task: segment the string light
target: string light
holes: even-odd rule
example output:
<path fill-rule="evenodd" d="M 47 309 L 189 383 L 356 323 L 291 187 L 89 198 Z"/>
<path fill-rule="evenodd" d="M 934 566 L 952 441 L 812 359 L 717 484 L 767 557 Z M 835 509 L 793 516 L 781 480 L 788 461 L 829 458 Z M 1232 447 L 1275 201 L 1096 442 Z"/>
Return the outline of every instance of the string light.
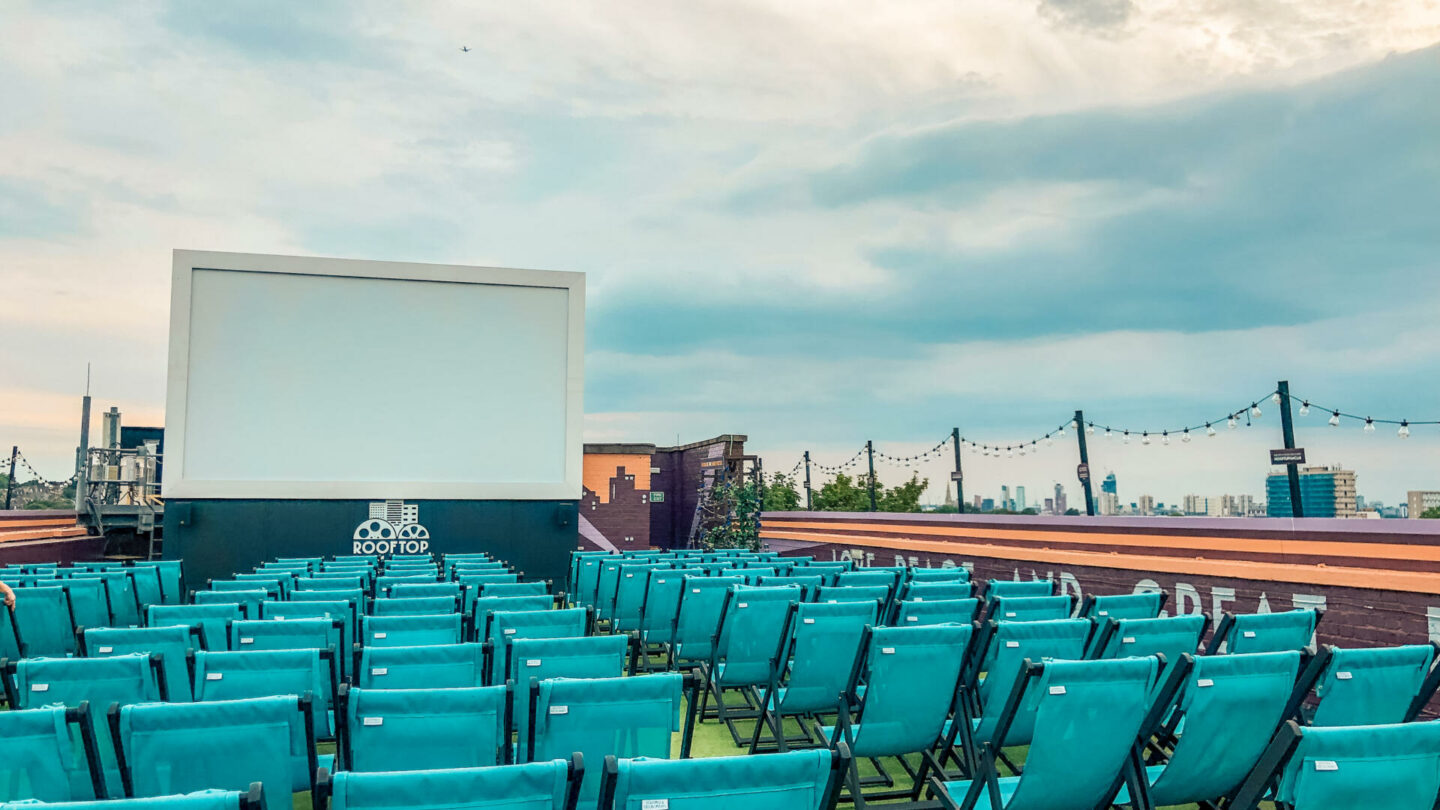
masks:
<path fill-rule="evenodd" d="M 1328 424 L 1332 427 L 1338 427 L 1340 423 L 1340 412 L 1337 410 L 1332 413 L 1332 415 L 1328 421 Z"/>
<path fill-rule="evenodd" d="M 1375 432 L 1376 428 L 1374 422 L 1372 418 L 1367 416 L 1365 420 L 1365 425 L 1363 429 L 1367 433 L 1371 433 Z"/>
<path fill-rule="evenodd" d="M 1310 403 L 1307 401 L 1303 401 L 1298 413 L 1302 417 L 1309 415 L 1310 411 Z"/>
<path fill-rule="evenodd" d="M 1208 437 L 1212 438 L 1216 436 L 1217 432 L 1214 428 L 1210 422 L 1205 425 Z"/>
<path fill-rule="evenodd" d="M 1410 430 L 1408 421 L 1402 420 L 1401 424 L 1396 434 L 1401 438 L 1408 438 L 1410 435 Z"/>
<path fill-rule="evenodd" d="M 1259 418 L 1263 415 L 1257 401 L 1256 403 L 1252 403 L 1250 414 L 1252 418 Z"/>
<path fill-rule="evenodd" d="M 1233 430 L 1237 428 L 1237 414 L 1231 414 L 1227 421 L 1227 428 Z"/>

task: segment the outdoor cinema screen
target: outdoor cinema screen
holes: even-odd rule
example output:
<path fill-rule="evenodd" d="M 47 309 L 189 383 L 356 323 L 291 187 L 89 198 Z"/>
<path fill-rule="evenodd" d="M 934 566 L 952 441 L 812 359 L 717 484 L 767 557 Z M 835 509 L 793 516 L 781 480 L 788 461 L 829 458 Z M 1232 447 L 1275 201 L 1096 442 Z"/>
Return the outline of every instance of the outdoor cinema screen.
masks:
<path fill-rule="evenodd" d="M 584 282 L 582 274 L 508 269 L 182 251 L 174 252 L 164 490 L 168 498 L 255 498 L 576 499 L 580 493 Z"/>

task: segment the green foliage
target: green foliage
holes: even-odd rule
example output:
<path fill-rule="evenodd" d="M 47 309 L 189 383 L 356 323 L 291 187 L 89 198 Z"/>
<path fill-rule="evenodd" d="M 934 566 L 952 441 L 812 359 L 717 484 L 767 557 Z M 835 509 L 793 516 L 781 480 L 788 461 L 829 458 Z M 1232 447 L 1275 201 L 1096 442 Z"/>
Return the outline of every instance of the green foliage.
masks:
<path fill-rule="evenodd" d="M 1070 508 L 1066 510 L 1065 515 L 1070 516 L 1077 516 L 1081 514 L 1078 509 L 1074 508 Z"/>
<path fill-rule="evenodd" d="M 1423 519 L 1440 519 L 1440 507 L 1432 507 L 1425 510 L 1418 516 Z"/>
<path fill-rule="evenodd" d="M 760 497 L 756 485 L 749 481 L 731 481 L 719 482 L 708 489 L 704 509 L 706 524 L 700 536 L 701 545 L 706 549 L 727 548 L 743 548 L 758 551 L 760 547 L 759 528 Z"/>
<path fill-rule="evenodd" d="M 853 479 L 846 474 L 840 473 L 814 493 L 814 508 L 821 511 L 868 511 L 870 507 L 869 492 L 870 479 L 867 473 Z M 892 488 L 886 488 L 876 480 L 876 510 L 883 512 L 921 512 L 919 501 L 921 495 L 928 484 L 928 479 L 922 479 L 914 473 L 910 480 Z"/>
<path fill-rule="evenodd" d="M 73 501 L 57 497 L 58 498 L 38 498 L 27 502 L 21 508 L 28 510 L 51 509 L 69 509 L 74 507 Z"/>
<path fill-rule="evenodd" d="M 771 478 L 763 493 L 763 511 L 795 511 L 802 508 L 802 498 L 797 489 L 795 478 L 784 473 L 775 473 Z"/>

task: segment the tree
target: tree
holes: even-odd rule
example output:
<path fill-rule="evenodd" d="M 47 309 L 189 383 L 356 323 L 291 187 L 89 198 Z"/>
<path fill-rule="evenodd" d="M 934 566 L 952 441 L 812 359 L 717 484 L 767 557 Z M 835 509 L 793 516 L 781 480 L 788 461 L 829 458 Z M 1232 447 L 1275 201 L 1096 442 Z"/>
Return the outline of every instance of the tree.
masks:
<path fill-rule="evenodd" d="M 1077 516 L 1081 514 L 1078 509 L 1072 507 L 1066 510 L 1065 515 L 1070 516 Z"/>
<path fill-rule="evenodd" d="M 1440 507 L 1432 507 L 1423 511 L 1422 511 L 1419 517 L 1423 519 L 1440 519 Z"/>
<path fill-rule="evenodd" d="M 707 549 L 724 548 L 742 548 L 758 551 L 760 546 L 759 531 L 759 496 L 756 485 L 749 481 L 730 480 L 713 484 L 707 491 L 704 507 L 707 523 L 700 535 L 701 544 Z"/>
<path fill-rule="evenodd" d="M 825 483 L 813 496 L 814 508 L 821 511 L 850 511 L 855 512 L 870 511 L 869 492 L 870 479 L 868 473 L 853 478 L 840 472 L 833 480 Z M 876 482 L 876 510 L 882 512 L 921 512 L 919 500 L 928 483 L 928 479 L 922 479 L 915 473 L 909 481 L 888 489 Z"/>
<path fill-rule="evenodd" d="M 795 478 L 784 473 L 775 473 L 765 489 L 763 497 L 763 511 L 795 511 L 801 509 L 801 496 L 797 490 Z"/>
<path fill-rule="evenodd" d="M 877 490 L 877 510 L 884 512 L 921 512 L 919 501 L 922 493 L 928 485 L 928 479 L 920 479 L 918 473 L 913 473 L 910 480 L 897 486 L 881 491 Z"/>

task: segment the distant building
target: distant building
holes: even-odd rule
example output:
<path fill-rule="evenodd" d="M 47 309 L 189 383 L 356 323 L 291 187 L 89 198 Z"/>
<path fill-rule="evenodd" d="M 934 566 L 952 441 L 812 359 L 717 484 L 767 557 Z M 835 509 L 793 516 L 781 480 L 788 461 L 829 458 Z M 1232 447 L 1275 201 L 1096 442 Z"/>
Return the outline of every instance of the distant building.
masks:
<path fill-rule="evenodd" d="M 995 507 L 995 501 L 991 498 L 985 498 L 981 501 L 980 508 L 982 512 L 992 512 Z"/>
<path fill-rule="evenodd" d="M 1055 514 L 1054 505 L 1054 499 L 1048 497 L 1043 500 L 1044 508 L 1044 513 L 1049 514 Z"/>
<path fill-rule="evenodd" d="M 1008 485 L 1002 485 L 1001 490 L 1001 495 L 999 503 L 999 508 L 1004 509 L 1011 509 L 1012 503 L 1011 505 L 1010 491 Z"/>
<path fill-rule="evenodd" d="M 1153 515 L 1155 512 L 1155 502 L 1153 496 L 1145 495 L 1139 496 L 1138 508 L 1140 515 Z"/>
<path fill-rule="evenodd" d="M 1099 495 L 1097 506 L 1098 513 L 1103 516 L 1111 516 L 1119 514 L 1119 505 L 1118 498 L 1114 492 L 1102 491 Z"/>
<path fill-rule="evenodd" d="M 1356 476 L 1354 471 L 1333 467 L 1317 467 L 1300 469 L 1300 487 L 1303 512 L 1306 517 L 1357 517 Z M 1293 515 L 1287 473 L 1273 473 L 1266 478 L 1267 514 L 1271 517 L 1289 517 Z"/>
<path fill-rule="evenodd" d="M 1024 511 L 1027 507 L 1025 490 L 1025 486 L 1016 486 L 1016 503 L 1017 511 Z"/>
<path fill-rule="evenodd" d="M 981 511 L 983 506 L 982 496 L 978 495 L 973 495 L 973 506 L 976 511 Z"/>
<path fill-rule="evenodd" d="M 1054 508 L 1055 514 L 1064 514 L 1067 510 L 1067 503 L 1063 485 L 1057 482 L 1055 485 Z"/>
<path fill-rule="evenodd" d="M 1203 496 L 1195 495 L 1185 495 L 1182 499 L 1181 511 L 1186 515 L 1207 515 L 1209 507 L 1208 504 L 1209 499 Z"/>
<path fill-rule="evenodd" d="M 1440 507 L 1440 491 L 1408 491 L 1407 496 L 1408 517 L 1412 519 L 1418 519 L 1424 511 Z"/>
<path fill-rule="evenodd" d="M 1104 479 L 1101 485 L 1101 492 L 1104 493 L 1118 494 L 1116 477 L 1113 472 L 1109 472 Z"/>

